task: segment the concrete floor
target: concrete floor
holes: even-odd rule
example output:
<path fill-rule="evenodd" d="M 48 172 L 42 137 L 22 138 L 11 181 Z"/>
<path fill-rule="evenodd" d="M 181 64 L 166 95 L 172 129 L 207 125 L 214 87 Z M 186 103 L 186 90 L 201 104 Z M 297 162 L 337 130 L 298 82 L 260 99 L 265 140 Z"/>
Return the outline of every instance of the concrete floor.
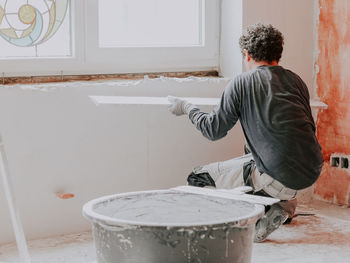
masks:
<path fill-rule="evenodd" d="M 312 202 L 311 204 L 299 206 L 297 213 L 314 214 L 306 216 L 301 215 L 294 218 L 291 224 L 282 226 L 269 237 L 265 242 L 258 244 L 254 244 L 252 259 L 253 263 L 277 262 L 320 263 L 324 262 L 327 263 L 350 262 L 350 208 L 343 208 L 319 202 Z M 32 258 L 32 263 L 91 263 L 95 261 L 95 253 L 92 240 L 91 231 L 82 233 L 31 241 L 29 244 L 30 253 Z M 18 262 L 17 253 L 16 248 L 14 244 L 0 246 L 0 262 L 13 263 Z"/>

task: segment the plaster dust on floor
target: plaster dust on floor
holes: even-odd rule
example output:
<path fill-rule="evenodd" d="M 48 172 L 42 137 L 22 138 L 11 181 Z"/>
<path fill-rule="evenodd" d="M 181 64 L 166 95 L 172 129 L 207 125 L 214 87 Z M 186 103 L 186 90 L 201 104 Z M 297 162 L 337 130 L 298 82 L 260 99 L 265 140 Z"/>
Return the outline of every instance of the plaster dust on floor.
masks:
<path fill-rule="evenodd" d="M 297 213 L 310 214 L 315 214 L 308 216 L 298 216 L 292 220 L 291 224 L 282 226 L 276 231 L 263 243 L 254 244 L 252 259 L 253 263 L 279 262 L 288 263 L 330 263 L 347 262 L 350 257 L 350 209 L 315 201 L 307 205 L 303 204 L 298 207 Z M 29 249 L 33 263 L 93 263 L 95 260 L 95 251 L 91 232 L 82 232 L 82 233 L 29 241 Z M 17 263 L 18 261 L 16 246 L 12 244 L 0 246 L 0 262 L 3 261 L 7 263 Z"/>
<path fill-rule="evenodd" d="M 95 259 L 95 252 L 92 240 L 92 236 L 91 232 L 84 232 L 80 233 L 35 240 L 29 241 L 29 249 L 32 261 L 32 263 L 94 263 Z M 17 250 L 15 244 L 10 244 L 6 245 L 0 246 L 0 262 L 4 261 L 6 263 L 18 263 Z"/>

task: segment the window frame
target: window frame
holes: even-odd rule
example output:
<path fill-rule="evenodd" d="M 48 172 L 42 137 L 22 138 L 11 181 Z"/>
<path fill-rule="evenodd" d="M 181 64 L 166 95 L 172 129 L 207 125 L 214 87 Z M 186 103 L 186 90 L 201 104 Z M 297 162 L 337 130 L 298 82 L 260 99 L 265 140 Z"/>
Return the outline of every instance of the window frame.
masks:
<path fill-rule="evenodd" d="M 204 4 L 205 20 L 203 19 L 205 26 L 205 32 L 203 32 L 204 46 L 182 47 L 128 47 L 106 48 L 99 48 L 98 33 L 98 1 L 104 0 L 74 0 L 70 2 L 71 13 L 72 49 L 72 57 L 42 58 L 18 58 L 0 59 L 0 74 L 6 77 L 17 76 L 73 75 L 92 74 L 140 73 L 151 72 L 194 71 L 217 69 L 219 60 L 219 0 L 203 0 Z"/>
<path fill-rule="evenodd" d="M 80 66 L 82 64 L 84 56 L 83 49 L 77 48 L 84 45 L 85 34 L 77 29 L 84 25 L 84 14 L 75 11 L 80 9 L 78 7 L 84 4 L 84 0 L 76 0 L 72 1 L 69 1 L 70 6 L 71 32 L 71 43 L 72 51 L 71 49 L 72 57 L 40 57 L 34 58 L 30 57 L 26 58 L 14 58 L 0 59 L 0 74 L 5 77 L 20 76 L 26 76 L 57 75 L 64 74 L 67 72 L 73 73 L 75 68 Z"/>

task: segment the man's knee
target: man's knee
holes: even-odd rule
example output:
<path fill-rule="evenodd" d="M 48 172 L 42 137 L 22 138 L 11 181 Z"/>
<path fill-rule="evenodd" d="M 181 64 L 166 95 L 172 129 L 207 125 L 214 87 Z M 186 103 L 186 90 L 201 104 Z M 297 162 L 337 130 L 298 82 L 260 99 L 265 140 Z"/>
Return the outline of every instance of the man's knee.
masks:
<path fill-rule="evenodd" d="M 205 172 L 197 174 L 196 175 L 193 171 L 188 177 L 187 179 L 188 185 L 192 186 L 203 187 L 209 186 L 214 187 L 216 187 L 215 183 L 213 179 L 210 175 L 209 173 Z"/>

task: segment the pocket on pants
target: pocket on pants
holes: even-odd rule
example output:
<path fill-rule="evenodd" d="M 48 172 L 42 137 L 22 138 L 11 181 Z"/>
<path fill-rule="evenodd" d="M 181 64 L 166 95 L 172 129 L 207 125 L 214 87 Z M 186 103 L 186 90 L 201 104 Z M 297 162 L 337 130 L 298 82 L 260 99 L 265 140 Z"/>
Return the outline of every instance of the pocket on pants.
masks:
<path fill-rule="evenodd" d="M 212 187 L 216 187 L 216 185 L 214 181 L 211 176 L 207 172 L 196 174 L 192 172 L 188 177 L 187 179 L 188 185 L 192 186 L 203 187 L 209 186 Z"/>

